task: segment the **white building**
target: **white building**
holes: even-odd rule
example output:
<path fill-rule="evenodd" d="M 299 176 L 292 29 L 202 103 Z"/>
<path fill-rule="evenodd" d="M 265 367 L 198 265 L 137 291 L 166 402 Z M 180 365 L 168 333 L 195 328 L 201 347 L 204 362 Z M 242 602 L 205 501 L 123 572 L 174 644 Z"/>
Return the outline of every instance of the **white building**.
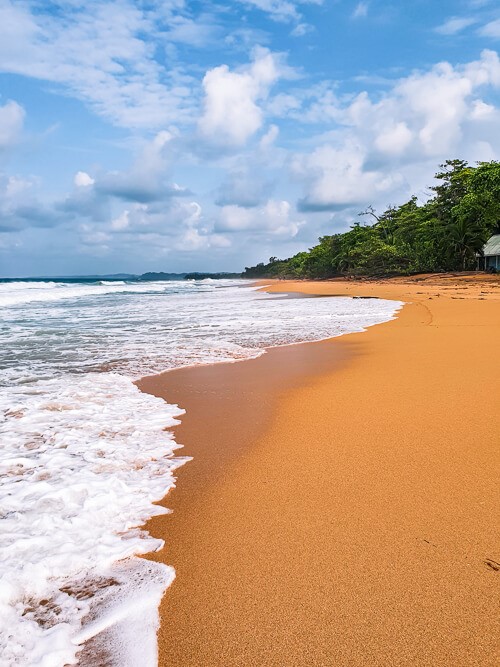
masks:
<path fill-rule="evenodd" d="M 483 248 L 483 257 L 479 259 L 479 268 L 484 268 L 484 270 L 490 270 L 492 269 L 500 271 L 500 234 L 496 234 L 491 237 Z"/>

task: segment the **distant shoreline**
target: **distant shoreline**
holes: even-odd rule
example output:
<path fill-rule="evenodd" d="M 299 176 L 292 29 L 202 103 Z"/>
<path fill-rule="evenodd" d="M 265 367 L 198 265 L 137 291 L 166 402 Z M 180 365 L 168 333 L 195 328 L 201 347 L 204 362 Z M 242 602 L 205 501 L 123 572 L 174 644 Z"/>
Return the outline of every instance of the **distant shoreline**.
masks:
<path fill-rule="evenodd" d="M 197 272 L 174 273 L 154 272 L 140 274 L 122 274 L 100 275 L 46 276 L 16 277 L 8 277 L 0 278 L 0 283 L 23 282 L 48 282 L 52 281 L 73 283 L 107 281 L 129 281 L 133 282 L 166 281 L 201 280 L 210 279 L 214 280 L 237 279 L 248 280 L 241 277 L 240 273 L 221 272 L 217 273 Z"/>

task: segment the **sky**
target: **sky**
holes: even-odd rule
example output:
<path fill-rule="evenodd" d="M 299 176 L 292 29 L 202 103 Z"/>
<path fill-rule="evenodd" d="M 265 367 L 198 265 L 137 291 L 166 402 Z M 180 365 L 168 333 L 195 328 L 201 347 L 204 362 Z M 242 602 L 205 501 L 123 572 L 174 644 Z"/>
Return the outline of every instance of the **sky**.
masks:
<path fill-rule="evenodd" d="M 425 202 L 438 165 L 450 157 L 474 161 L 500 159 L 500 5 L 494 0 L 237 0 L 223 2 L 178 0 L 64 0 L 0 0 L 0 277 L 159 271 L 237 271 L 273 256 L 285 258 L 313 246 L 319 237 L 347 230 L 369 204 L 379 211 L 407 201 L 413 193 Z"/>

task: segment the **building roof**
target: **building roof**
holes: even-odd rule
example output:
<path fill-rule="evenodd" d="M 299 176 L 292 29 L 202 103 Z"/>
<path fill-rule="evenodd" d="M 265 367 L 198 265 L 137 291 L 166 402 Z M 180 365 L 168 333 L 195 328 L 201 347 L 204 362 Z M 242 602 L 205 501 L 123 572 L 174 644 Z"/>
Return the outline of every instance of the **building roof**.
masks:
<path fill-rule="evenodd" d="M 500 233 L 491 237 L 487 242 L 483 249 L 484 256 L 493 256 L 500 255 Z"/>

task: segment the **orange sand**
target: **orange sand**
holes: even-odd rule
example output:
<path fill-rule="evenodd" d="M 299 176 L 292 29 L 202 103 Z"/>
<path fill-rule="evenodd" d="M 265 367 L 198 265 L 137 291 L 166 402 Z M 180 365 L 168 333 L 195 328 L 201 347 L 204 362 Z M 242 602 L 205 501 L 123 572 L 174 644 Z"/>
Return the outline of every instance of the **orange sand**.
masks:
<path fill-rule="evenodd" d="M 175 566 L 178 578 L 166 593 L 161 610 L 162 624 L 159 635 L 160 666 L 192 667 L 231 666 L 409 666 L 492 667 L 498 664 L 497 593 L 500 557 L 495 532 L 498 510 L 499 379 L 500 293 L 498 280 L 491 277 L 433 277 L 375 282 L 275 283 L 270 289 L 321 294 L 371 295 L 407 301 L 397 320 L 328 342 L 277 349 L 255 361 L 178 371 L 142 381 L 141 388 L 180 403 L 188 412 L 176 435 L 195 459 L 178 472 L 178 487 L 165 501 L 175 514 L 151 520 L 148 529 L 167 540 L 167 547 L 155 557 Z"/>

